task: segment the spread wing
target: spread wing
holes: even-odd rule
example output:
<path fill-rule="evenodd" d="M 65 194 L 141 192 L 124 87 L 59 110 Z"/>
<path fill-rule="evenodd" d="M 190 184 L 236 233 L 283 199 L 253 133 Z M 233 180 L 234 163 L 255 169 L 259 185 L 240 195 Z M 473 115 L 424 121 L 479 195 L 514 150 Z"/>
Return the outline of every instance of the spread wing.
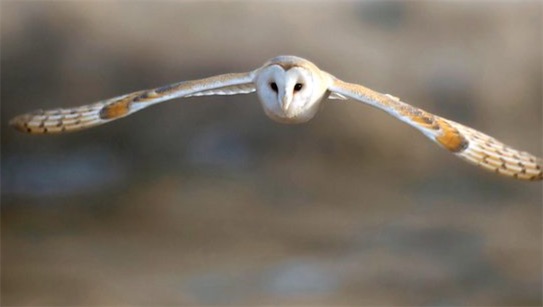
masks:
<path fill-rule="evenodd" d="M 254 78 L 254 71 L 245 73 L 236 73 L 220 75 L 202 79 L 176 83 L 153 89 L 139 91 L 90 104 L 72 108 L 47 110 L 40 110 L 17 116 L 10 121 L 10 125 L 22 132 L 33 134 L 60 133 L 70 131 L 74 131 L 99 125 L 127 116 L 135 112 L 155 104 L 176 98 L 196 96 L 217 95 L 230 95 L 250 93 L 255 91 Z"/>
<path fill-rule="evenodd" d="M 458 123 L 432 114 L 400 101 L 397 97 L 386 94 L 382 94 L 357 84 L 353 84 L 334 79 L 329 89 L 332 93 L 337 93 L 373 106 L 384 111 L 417 129 L 430 139 L 457 156 L 471 163 L 493 172 L 523 180 L 543 180 L 543 164 L 542 160 L 526 152 L 518 151 L 483 133 Z"/>

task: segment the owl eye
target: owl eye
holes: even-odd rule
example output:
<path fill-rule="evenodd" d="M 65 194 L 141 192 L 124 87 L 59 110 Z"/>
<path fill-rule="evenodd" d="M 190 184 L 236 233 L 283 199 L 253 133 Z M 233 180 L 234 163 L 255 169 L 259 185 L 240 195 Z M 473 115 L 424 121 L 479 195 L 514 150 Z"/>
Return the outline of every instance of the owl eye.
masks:
<path fill-rule="evenodd" d="M 294 91 L 296 92 L 300 91 L 303 87 L 303 84 L 299 83 L 296 83 L 294 87 Z"/>
<path fill-rule="evenodd" d="M 271 89 L 275 92 L 278 92 L 278 88 L 276 83 L 274 82 L 270 83 L 270 85 Z"/>

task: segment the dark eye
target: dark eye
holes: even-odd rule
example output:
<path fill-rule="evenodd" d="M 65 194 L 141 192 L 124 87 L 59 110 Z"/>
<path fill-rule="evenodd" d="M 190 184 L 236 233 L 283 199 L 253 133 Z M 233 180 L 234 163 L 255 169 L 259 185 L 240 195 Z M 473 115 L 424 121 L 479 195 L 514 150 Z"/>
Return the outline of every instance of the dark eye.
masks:
<path fill-rule="evenodd" d="M 270 85 L 271 89 L 275 92 L 279 91 L 278 90 L 277 84 L 274 82 L 270 83 Z"/>
<path fill-rule="evenodd" d="M 301 90 L 303 88 L 303 84 L 299 83 L 296 83 L 294 87 L 294 91 L 296 92 Z"/>

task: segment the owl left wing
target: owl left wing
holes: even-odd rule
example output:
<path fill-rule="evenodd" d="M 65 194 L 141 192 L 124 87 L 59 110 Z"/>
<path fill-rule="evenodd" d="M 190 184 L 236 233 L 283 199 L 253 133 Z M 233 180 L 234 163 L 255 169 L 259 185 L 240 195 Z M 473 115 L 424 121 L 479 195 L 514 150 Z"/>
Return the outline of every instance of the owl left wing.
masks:
<path fill-rule="evenodd" d="M 243 73 L 235 73 L 219 75 L 203 79 L 180 82 L 153 89 L 139 91 L 90 104 L 71 108 L 46 110 L 39 110 L 17 116 L 10 121 L 10 125 L 20 131 L 32 134 L 60 133 L 79 130 L 99 125 L 130 115 L 137 111 L 158 103 L 177 98 L 196 96 L 217 95 L 230 95 L 250 93 L 255 91 L 254 78 L 255 71 Z"/>
<path fill-rule="evenodd" d="M 535 181 L 543 179 L 543 165 L 542 160 L 526 152 L 518 151 L 483 133 L 458 123 L 432 114 L 423 110 L 412 106 L 401 101 L 396 97 L 386 94 L 382 94 L 357 84 L 348 83 L 334 78 L 328 89 L 333 93 L 337 93 L 370 105 L 386 112 L 420 131 L 430 139 L 457 156 L 473 164 L 493 172 L 518 179 Z"/>

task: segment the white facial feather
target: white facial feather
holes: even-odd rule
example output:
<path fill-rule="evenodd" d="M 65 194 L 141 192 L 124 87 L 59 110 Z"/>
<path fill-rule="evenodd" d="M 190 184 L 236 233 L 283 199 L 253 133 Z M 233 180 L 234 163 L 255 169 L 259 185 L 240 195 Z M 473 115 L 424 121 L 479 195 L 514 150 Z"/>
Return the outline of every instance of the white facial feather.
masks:
<path fill-rule="evenodd" d="M 273 60 L 269 62 L 259 69 L 255 80 L 256 90 L 265 112 L 271 118 L 282 123 L 303 123 L 313 118 L 320 108 L 320 104 L 324 97 L 332 80 L 315 73 L 305 60 L 295 57 L 281 57 L 281 61 L 277 63 Z"/>
<path fill-rule="evenodd" d="M 57 133 L 80 130 L 98 125 L 127 116 L 157 103 L 177 98 L 210 95 L 223 95 L 244 94 L 256 91 L 266 114 L 272 119 L 282 123 L 303 123 L 313 118 L 318 111 L 324 98 L 344 99 L 351 98 L 380 109 L 415 128 L 436 143 L 466 161 L 499 174 L 523 180 L 543 180 L 543 163 L 540 159 L 528 153 L 516 150 L 478 131 L 404 103 L 399 98 L 386 94 L 382 94 L 357 84 L 344 82 L 325 72 L 309 61 L 295 56 L 280 56 L 267 61 L 261 68 L 245 73 L 236 73 L 220 75 L 198 80 L 176 83 L 154 89 L 135 92 L 83 106 L 66 109 L 40 110 L 18 116 L 11 120 L 10 124 L 20 131 L 35 134 Z"/>

